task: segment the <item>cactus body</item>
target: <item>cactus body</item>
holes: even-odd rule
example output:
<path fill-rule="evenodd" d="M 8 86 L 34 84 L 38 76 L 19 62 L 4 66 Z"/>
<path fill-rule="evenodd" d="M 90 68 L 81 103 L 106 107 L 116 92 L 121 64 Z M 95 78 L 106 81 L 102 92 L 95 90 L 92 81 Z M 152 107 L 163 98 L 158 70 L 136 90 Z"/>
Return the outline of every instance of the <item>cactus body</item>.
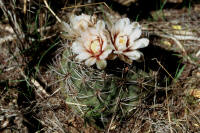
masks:
<path fill-rule="evenodd" d="M 138 106 L 139 98 L 139 94 L 141 94 L 142 89 L 136 84 L 130 81 L 137 81 L 141 74 L 133 73 L 129 69 L 124 76 L 125 77 L 117 76 L 114 74 L 109 74 L 105 71 L 99 70 L 93 67 L 88 67 L 83 64 L 73 61 L 73 54 L 69 48 L 65 48 L 65 49 L 62 55 L 60 71 L 64 76 L 58 78 L 63 79 L 60 84 L 62 91 L 66 98 L 66 101 L 76 113 L 88 119 L 88 120 L 97 122 L 98 121 L 102 122 L 104 125 L 108 124 L 110 118 L 114 115 L 118 116 L 118 118 L 122 118 L 128 116 L 129 113 L 134 109 L 137 104 Z M 121 75 L 124 71 L 120 71 Z M 144 71 L 142 75 L 146 74 Z"/>

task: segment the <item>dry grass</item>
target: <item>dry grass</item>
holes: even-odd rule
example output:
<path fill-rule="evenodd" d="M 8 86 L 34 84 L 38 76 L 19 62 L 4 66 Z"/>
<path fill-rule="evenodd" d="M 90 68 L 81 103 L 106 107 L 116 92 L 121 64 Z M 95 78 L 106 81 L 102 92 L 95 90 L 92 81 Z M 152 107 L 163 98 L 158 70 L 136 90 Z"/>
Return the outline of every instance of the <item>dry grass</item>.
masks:
<path fill-rule="evenodd" d="M 128 116 L 122 119 L 114 113 L 105 129 L 97 128 L 94 124 L 86 123 L 86 120 L 75 112 L 70 106 L 71 103 L 66 103 L 65 96 L 58 84 L 63 80 L 65 81 L 68 77 L 67 72 L 63 75 L 59 73 L 55 67 L 59 67 L 60 55 L 67 40 L 62 39 L 60 33 L 57 20 L 47 8 L 43 1 L 37 0 L 30 1 L 24 0 L 15 1 L 13 0 L 0 0 L 0 5 L 4 14 L 1 18 L 0 25 L 0 94 L 0 132 L 60 132 L 113 132 L 171 132 L 199 132 L 200 128 L 200 101 L 197 93 L 200 88 L 200 79 L 198 74 L 200 71 L 200 60 L 199 53 L 200 49 L 199 40 L 199 15 L 196 8 L 190 7 L 177 10 L 163 10 L 163 14 L 150 21 L 146 19 L 141 20 L 144 32 L 144 36 L 148 36 L 151 42 L 150 47 L 142 50 L 145 54 L 145 68 L 150 76 L 147 81 L 144 76 L 138 81 L 131 82 L 142 86 L 146 92 L 140 100 L 140 104 L 134 107 Z M 78 13 L 83 13 L 102 15 L 104 10 L 108 11 L 113 15 L 119 17 L 118 10 L 114 10 L 116 5 L 110 6 L 110 2 L 106 5 L 102 3 L 82 6 L 88 2 L 76 1 L 76 4 L 70 1 L 64 0 L 58 2 L 54 1 L 47 1 L 51 8 L 61 20 L 66 20 L 68 14 L 73 12 Z M 135 68 L 143 68 L 144 64 L 136 63 Z M 177 29 L 172 26 L 181 26 L 181 29 Z M 63 79 L 57 80 L 58 76 L 63 76 Z M 150 85 L 151 80 L 155 83 Z M 75 8 L 65 8 L 75 6 Z M 190 13 L 186 12 L 190 9 Z M 106 6 L 109 6 L 109 10 Z"/>

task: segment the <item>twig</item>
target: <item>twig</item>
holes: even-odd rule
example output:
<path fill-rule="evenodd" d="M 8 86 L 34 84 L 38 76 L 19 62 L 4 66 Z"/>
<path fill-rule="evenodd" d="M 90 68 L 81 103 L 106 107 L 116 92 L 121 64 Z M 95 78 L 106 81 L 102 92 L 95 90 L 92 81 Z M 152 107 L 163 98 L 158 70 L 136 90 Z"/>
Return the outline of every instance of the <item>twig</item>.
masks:
<path fill-rule="evenodd" d="M 32 84 L 33 85 L 35 86 L 36 90 L 36 92 L 40 97 L 41 98 L 43 99 L 45 97 L 49 97 L 49 95 L 46 91 L 40 84 L 39 82 L 32 77 L 31 76 L 30 81 Z M 30 86 L 32 85 L 28 82 L 27 78 L 28 80 L 28 77 L 26 76 L 21 68 L 19 68 L 20 70 L 21 75 L 22 75 Z"/>
<path fill-rule="evenodd" d="M 41 94 L 45 96 L 45 97 L 49 97 L 49 95 L 44 88 L 40 85 L 38 81 L 31 77 L 31 80 L 30 80 L 32 84 L 36 87 L 36 92 L 39 94 Z M 42 96 L 42 98 L 43 98 L 43 97 Z"/>
<path fill-rule="evenodd" d="M 62 8 L 62 10 L 73 8 L 77 8 L 89 6 L 98 5 L 102 4 L 106 6 L 109 10 L 111 10 L 107 4 L 105 3 L 107 2 L 96 2 L 98 3 L 94 3 L 81 5 L 76 6 L 78 5 L 74 6 L 66 7 Z"/>
<path fill-rule="evenodd" d="M 166 82 L 166 90 L 165 88 L 166 98 L 167 105 L 168 115 L 168 119 L 170 127 L 170 132 L 173 133 L 172 127 L 171 124 L 172 123 L 171 120 L 170 112 L 169 105 L 168 97 L 167 88 L 167 79 Z"/>
<path fill-rule="evenodd" d="M 170 39 L 172 39 L 183 52 L 186 56 L 187 55 L 186 51 L 183 46 L 177 39 L 176 37 L 175 39 L 175 37 L 171 35 L 161 34 L 155 34 L 158 36 Z"/>
<path fill-rule="evenodd" d="M 199 57 L 200 55 L 200 50 L 196 53 L 196 57 Z"/>
<path fill-rule="evenodd" d="M 24 14 L 26 14 L 27 4 L 27 0 L 24 0 L 24 5 L 23 10 Z"/>
<path fill-rule="evenodd" d="M 156 61 L 162 68 L 174 81 L 174 78 L 166 69 L 157 59 L 158 58 L 154 58 L 151 60 L 156 60 Z"/>
<path fill-rule="evenodd" d="M 66 103 L 70 105 L 83 106 L 88 106 L 86 105 L 77 103 L 67 102 Z"/>
<path fill-rule="evenodd" d="M 200 41 L 200 38 L 195 36 L 191 36 L 179 35 L 173 35 L 173 37 L 179 40 L 189 40 L 196 41 Z"/>
<path fill-rule="evenodd" d="M 44 0 L 44 2 L 47 8 L 54 16 L 58 21 L 59 23 L 63 22 L 61 20 L 53 11 L 49 6 L 46 0 Z"/>

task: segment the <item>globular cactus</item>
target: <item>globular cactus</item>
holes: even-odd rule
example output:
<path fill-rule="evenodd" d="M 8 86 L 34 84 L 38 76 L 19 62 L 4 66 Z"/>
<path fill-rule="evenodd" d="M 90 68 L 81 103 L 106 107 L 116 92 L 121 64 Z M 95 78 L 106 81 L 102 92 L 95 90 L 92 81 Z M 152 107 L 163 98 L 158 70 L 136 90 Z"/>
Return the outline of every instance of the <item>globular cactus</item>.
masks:
<path fill-rule="evenodd" d="M 73 111 L 80 115 L 88 120 L 95 122 L 101 122 L 105 126 L 110 122 L 110 118 L 113 117 L 122 119 L 128 115 L 135 107 L 139 101 L 142 88 L 137 81 L 141 78 L 148 77 L 148 74 L 141 70 L 139 72 L 134 65 L 132 66 L 130 65 L 135 58 L 135 60 L 139 59 L 143 54 L 136 50 L 136 49 L 142 47 L 146 47 L 148 44 L 148 40 L 143 38 L 138 41 L 136 41 L 142 33 L 136 33 L 141 30 L 134 27 L 136 23 L 131 27 L 131 24 L 127 18 L 118 22 L 118 26 L 121 22 L 123 26 L 129 25 L 128 28 L 132 28 L 136 36 L 133 41 L 137 44 L 131 47 L 128 41 L 133 38 L 129 38 L 131 35 L 131 31 L 128 33 L 118 31 L 118 29 L 104 25 L 103 21 L 97 21 L 96 23 L 94 17 L 89 17 L 86 15 L 82 15 L 80 16 L 72 16 L 71 19 L 70 24 L 63 22 L 61 28 L 68 33 L 62 35 L 68 39 L 68 43 L 65 44 L 61 57 L 59 61 L 60 67 L 58 76 L 62 90 L 63 95 L 66 97 L 66 101 L 71 107 Z M 104 28 L 109 28 L 107 29 L 103 29 L 101 32 L 94 35 L 99 35 L 97 42 L 91 41 L 90 48 L 85 51 L 89 51 L 91 55 L 87 58 L 82 59 L 78 56 L 82 53 L 76 49 L 80 49 L 82 43 L 87 43 L 87 38 L 85 42 L 79 42 L 84 39 L 82 33 L 87 34 L 84 38 L 89 36 L 88 32 L 96 31 L 92 29 L 89 31 L 86 29 L 94 27 L 99 23 Z M 102 34 L 107 34 L 104 36 L 108 38 L 105 45 L 105 40 L 101 39 Z M 87 60 L 94 60 L 94 63 L 87 63 Z M 119 40 L 118 38 L 119 43 L 116 42 L 117 35 L 120 35 Z M 104 45 L 109 46 L 103 50 Z M 131 55 L 131 51 L 137 51 Z M 107 50 L 106 54 L 102 53 Z M 99 51 L 98 53 L 99 48 L 103 48 Z M 105 55 L 102 58 L 101 54 Z M 141 43 L 139 47 L 139 43 Z M 135 49 L 133 47 L 137 47 Z M 129 52 L 128 54 L 125 52 Z M 101 64 L 103 61 L 103 65 Z M 94 65 L 96 62 L 96 66 Z"/>
<path fill-rule="evenodd" d="M 60 82 L 60 86 L 62 89 L 62 91 L 66 98 L 66 102 L 72 107 L 75 112 L 92 121 L 98 121 L 104 123 L 105 125 L 108 124 L 109 120 L 114 113 L 120 118 L 126 117 L 138 104 L 141 93 L 144 95 L 142 88 L 137 83 L 138 80 L 144 78 L 145 75 L 148 75 L 144 72 L 136 71 L 132 69 L 125 73 L 123 77 L 113 74 L 107 74 L 105 71 L 99 70 L 93 67 L 88 68 L 88 67 L 84 65 L 71 60 L 73 54 L 69 48 L 66 48 L 62 55 L 61 66 L 60 72 L 63 76 L 60 75 L 59 77 L 62 81 Z M 123 76 L 124 70 L 119 70 Z M 117 70 L 116 68 L 113 69 Z"/>

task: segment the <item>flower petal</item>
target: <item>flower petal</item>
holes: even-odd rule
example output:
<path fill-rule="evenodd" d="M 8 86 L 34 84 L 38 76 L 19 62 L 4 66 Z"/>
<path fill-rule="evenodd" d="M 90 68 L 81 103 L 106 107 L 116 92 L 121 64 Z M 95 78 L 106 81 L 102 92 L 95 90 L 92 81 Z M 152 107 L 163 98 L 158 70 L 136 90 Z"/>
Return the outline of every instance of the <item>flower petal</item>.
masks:
<path fill-rule="evenodd" d="M 99 57 L 101 60 L 104 59 L 106 59 L 108 56 L 112 51 L 112 49 L 107 49 L 109 50 L 105 50 Z"/>
<path fill-rule="evenodd" d="M 70 18 L 70 22 L 72 25 L 73 29 L 77 31 L 78 32 L 84 31 L 84 30 L 88 28 L 88 26 L 91 22 L 90 21 L 91 16 L 84 14 L 82 14 L 78 16 L 74 15 L 73 14 Z"/>
<path fill-rule="evenodd" d="M 106 50 L 105 49 L 108 45 L 108 41 L 111 41 L 109 40 L 108 40 L 106 36 L 105 37 L 104 33 L 100 33 L 101 38 L 103 42 L 102 46 L 102 50 Z"/>
<path fill-rule="evenodd" d="M 96 58 L 92 57 L 90 58 L 85 61 L 85 65 L 90 66 L 94 65 L 96 62 Z"/>
<path fill-rule="evenodd" d="M 122 53 L 125 55 L 129 58 L 133 60 L 137 60 L 140 59 L 140 58 L 142 54 L 142 53 L 136 50 L 128 52 L 126 52 Z"/>
<path fill-rule="evenodd" d="M 105 29 L 105 25 L 104 21 L 100 20 L 98 20 L 96 26 L 96 27 L 98 31 L 103 31 L 101 30 Z"/>
<path fill-rule="evenodd" d="M 97 60 L 96 64 L 98 69 L 104 69 L 107 65 L 107 64 L 106 60 Z"/>
<path fill-rule="evenodd" d="M 121 32 L 122 34 L 126 35 L 130 35 L 132 33 L 133 29 L 133 25 L 129 24 L 130 25 L 126 25 Z"/>
<path fill-rule="evenodd" d="M 91 54 L 87 52 L 81 52 L 80 54 L 76 56 L 76 59 L 81 62 L 82 61 L 89 58 L 90 56 L 91 58 Z"/>
<path fill-rule="evenodd" d="M 85 51 L 85 49 L 83 48 L 81 43 L 77 41 L 76 41 L 72 43 L 72 52 L 75 52 L 73 53 L 78 54 Z"/>
<path fill-rule="evenodd" d="M 132 43 L 131 44 L 130 50 L 131 48 L 131 50 L 135 50 L 141 48 L 147 47 L 149 43 L 149 40 L 147 38 L 143 38 L 141 39 L 140 39 Z"/>
<path fill-rule="evenodd" d="M 60 27 L 61 25 L 61 30 L 65 32 L 68 32 L 68 34 L 71 30 L 70 25 L 63 21 L 62 20 Z"/>
<path fill-rule="evenodd" d="M 119 20 L 118 20 L 115 25 L 114 28 L 115 28 L 115 32 L 120 32 L 124 30 L 124 26 L 125 27 L 130 24 L 130 20 L 128 18 L 124 18 Z"/>
<path fill-rule="evenodd" d="M 142 32 L 141 28 L 135 28 L 132 33 L 131 33 L 129 37 L 130 41 L 130 43 L 131 43 L 137 39 L 141 36 Z"/>

